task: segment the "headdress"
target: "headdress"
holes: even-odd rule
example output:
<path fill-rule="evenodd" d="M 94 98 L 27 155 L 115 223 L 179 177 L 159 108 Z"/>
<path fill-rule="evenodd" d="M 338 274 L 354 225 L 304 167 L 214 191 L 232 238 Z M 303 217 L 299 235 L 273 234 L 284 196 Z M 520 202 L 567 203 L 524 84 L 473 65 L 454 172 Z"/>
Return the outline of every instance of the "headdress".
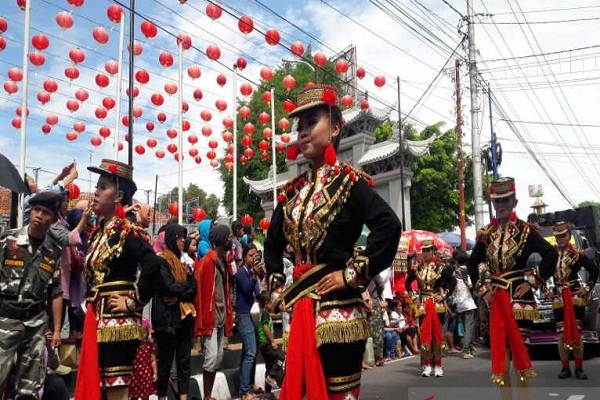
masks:
<path fill-rule="evenodd" d="M 515 182 L 514 178 L 508 177 L 503 177 L 495 180 L 490 184 L 489 191 L 490 198 L 493 199 L 508 197 L 516 193 Z"/>

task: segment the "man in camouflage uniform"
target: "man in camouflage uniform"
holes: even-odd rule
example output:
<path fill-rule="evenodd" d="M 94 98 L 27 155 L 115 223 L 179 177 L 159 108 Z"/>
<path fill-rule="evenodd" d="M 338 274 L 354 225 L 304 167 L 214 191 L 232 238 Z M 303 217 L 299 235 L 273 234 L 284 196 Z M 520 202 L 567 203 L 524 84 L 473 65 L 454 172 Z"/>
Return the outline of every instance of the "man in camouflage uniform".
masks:
<path fill-rule="evenodd" d="M 58 195 L 50 192 L 42 192 L 30 199 L 31 210 L 30 224 L 22 228 L 8 231 L 0 239 L 0 387 L 4 387 L 14 364 L 15 368 L 17 394 L 16 399 L 37 399 L 45 377 L 45 370 L 43 363 L 45 340 L 44 334 L 48 328 L 48 315 L 47 306 L 50 301 L 53 318 L 53 333 L 51 344 L 54 349 L 60 345 L 60 328 L 62 309 L 62 293 L 59 262 L 61 251 L 46 234 L 49 228 L 57 219 L 61 200 Z"/>

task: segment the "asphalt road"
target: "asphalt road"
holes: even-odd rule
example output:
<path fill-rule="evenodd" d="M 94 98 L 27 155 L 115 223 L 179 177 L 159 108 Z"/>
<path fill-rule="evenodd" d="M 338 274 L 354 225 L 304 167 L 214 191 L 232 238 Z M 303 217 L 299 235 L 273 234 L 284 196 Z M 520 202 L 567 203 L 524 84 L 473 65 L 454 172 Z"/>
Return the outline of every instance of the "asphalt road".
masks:
<path fill-rule="evenodd" d="M 460 355 L 451 355 L 443 359 L 445 376 L 441 378 L 431 377 L 427 378 L 421 377 L 418 357 L 414 356 L 389 362 L 384 366 L 363 372 L 361 391 L 361 400 L 498 400 L 502 398 L 500 390 L 490 382 L 491 368 L 489 350 L 479 348 L 477 355 L 474 359 L 463 360 Z M 533 360 L 534 371 L 539 375 L 532 380 L 530 391 L 519 398 L 515 388 L 507 398 L 517 400 L 600 400 L 600 358 L 593 359 L 584 361 L 584 371 L 588 374 L 589 380 L 578 380 L 574 378 L 559 380 L 557 375 L 561 368 L 558 360 Z"/>

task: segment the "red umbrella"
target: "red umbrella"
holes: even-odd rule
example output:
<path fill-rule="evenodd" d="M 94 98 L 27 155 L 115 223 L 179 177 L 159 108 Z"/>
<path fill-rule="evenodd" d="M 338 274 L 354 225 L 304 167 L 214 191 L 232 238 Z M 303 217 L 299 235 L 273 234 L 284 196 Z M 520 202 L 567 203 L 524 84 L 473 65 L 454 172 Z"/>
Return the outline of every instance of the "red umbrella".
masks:
<path fill-rule="evenodd" d="M 442 258 L 447 258 L 452 256 L 453 248 L 435 233 L 424 230 L 410 230 L 402 233 L 399 245 L 399 251 L 408 253 L 409 254 L 422 253 L 421 246 L 421 242 L 424 240 L 433 240 L 438 255 Z"/>

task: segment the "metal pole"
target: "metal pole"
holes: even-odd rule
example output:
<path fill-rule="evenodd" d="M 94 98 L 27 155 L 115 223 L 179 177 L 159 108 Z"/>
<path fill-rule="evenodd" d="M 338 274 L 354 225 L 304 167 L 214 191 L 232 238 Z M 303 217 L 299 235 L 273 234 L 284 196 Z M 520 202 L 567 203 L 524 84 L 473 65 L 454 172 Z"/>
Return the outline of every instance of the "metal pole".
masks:
<path fill-rule="evenodd" d="M 179 156 L 178 165 L 178 222 L 181 226 L 183 223 L 183 114 L 182 110 L 183 98 L 183 68 L 182 64 L 183 56 L 183 41 L 181 40 L 178 45 L 178 88 L 179 86 L 178 95 L 178 123 L 179 127 L 178 138 L 178 152 Z"/>
<path fill-rule="evenodd" d="M 129 139 L 128 144 L 128 164 L 133 167 L 133 141 L 134 137 L 133 126 L 133 114 L 134 92 L 134 42 L 135 32 L 134 28 L 135 20 L 135 0 L 130 0 L 130 11 L 129 42 L 130 49 L 129 54 L 129 93 L 128 104 L 129 108 L 128 113 L 128 135 Z"/>
<path fill-rule="evenodd" d="M 27 140 L 27 123 L 28 85 L 28 62 L 30 26 L 31 0 L 25 0 L 25 13 L 23 46 L 22 69 L 23 76 L 22 81 L 22 91 L 23 91 L 21 103 L 21 135 L 20 150 L 19 173 L 22 179 L 24 179 L 25 175 L 26 144 Z M 17 210 L 17 227 L 20 228 L 23 226 L 24 210 L 24 195 L 20 193 Z"/>
<path fill-rule="evenodd" d="M 154 197 L 153 215 L 152 220 L 153 232 L 153 236 L 156 232 L 156 217 L 157 197 L 157 192 L 158 178 L 158 174 L 156 174 L 155 177 Z"/>
<path fill-rule="evenodd" d="M 238 161 L 237 154 L 237 117 L 238 119 L 237 112 L 237 67 L 238 66 L 234 65 L 232 70 L 233 74 L 233 94 L 232 107 L 234 115 L 233 116 L 233 183 L 232 198 L 233 210 L 232 221 L 237 220 L 237 165 Z M 275 101 L 272 97 L 271 102 Z"/>
<path fill-rule="evenodd" d="M 492 95 L 490 86 L 488 84 L 488 92 L 489 110 L 489 114 L 491 135 L 490 144 L 492 163 L 492 171 L 494 180 L 498 179 L 498 169 L 496 147 L 496 135 L 494 129 L 493 123 L 492 108 Z"/>
<path fill-rule="evenodd" d="M 400 78 L 398 75 L 397 80 L 398 104 L 398 123 L 399 145 L 400 167 L 400 181 L 401 185 L 400 189 L 401 203 L 401 217 L 402 229 L 407 230 L 405 214 L 405 198 L 404 194 L 405 190 L 404 175 L 404 158 L 403 137 L 402 126 L 401 103 L 401 93 Z"/>
<path fill-rule="evenodd" d="M 455 61 L 455 86 L 456 94 L 457 116 L 457 123 L 456 127 L 457 139 L 457 152 L 458 174 L 459 206 L 459 223 L 461 240 L 460 245 L 461 250 L 466 251 L 466 227 L 465 206 L 464 163 L 462 145 L 462 122 L 462 103 L 460 87 L 460 61 L 457 57 Z"/>
<path fill-rule="evenodd" d="M 468 39 L 469 57 L 470 93 L 471 101 L 472 153 L 474 196 L 475 220 L 475 229 L 477 230 L 484 226 L 483 203 L 482 180 L 480 145 L 479 107 L 477 70 L 476 59 L 475 35 L 473 19 L 473 8 L 472 4 L 473 0 L 467 0 Z"/>
<path fill-rule="evenodd" d="M 121 114 L 120 106 L 121 102 L 122 78 L 123 55 L 124 41 L 124 34 L 125 26 L 124 15 L 121 15 L 120 27 L 119 42 L 118 69 L 117 88 L 115 112 L 115 129 L 113 149 L 113 156 L 114 160 L 118 160 L 120 134 L 119 134 Z M 130 48 L 130 53 L 133 53 L 133 48 Z M 134 94 L 130 92 L 130 95 Z"/>
<path fill-rule="evenodd" d="M 89 171 L 88 176 L 89 176 L 88 189 L 88 193 L 92 194 L 92 175 L 91 171 Z M 92 164 L 92 158 L 93 152 L 90 150 L 88 150 L 89 154 L 89 165 L 91 168 Z"/>
<path fill-rule="evenodd" d="M 271 124 L 272 134 L 271 138 L 272 158 L 272 173 L 273 195 L 273 212 L 277 205 L 277 172 L 275 140 L 275 90 L 274 85 L 271 85 L 270 91 L 271 97 Z"/>

